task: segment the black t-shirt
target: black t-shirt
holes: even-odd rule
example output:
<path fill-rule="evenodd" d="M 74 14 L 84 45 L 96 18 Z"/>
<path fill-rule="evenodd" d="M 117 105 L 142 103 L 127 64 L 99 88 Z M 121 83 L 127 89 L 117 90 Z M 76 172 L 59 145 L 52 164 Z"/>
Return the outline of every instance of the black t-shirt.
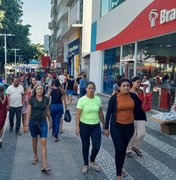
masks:
<path fill-rule="evenodd" d="M 49 98 L 45 96 L 42 99 L 42 101 L 38 101 L 35 96 L 32 96 L 29 101 L 29 103 L 31 106 L 31 119 L 29 120 L 38 120 L 45 121 L 46 119 L 46 108 L 48 104 L 49 106 Z"/>
<path fill-rule="evenodd" d="M 51 96 L 51 104 L 62 104 L 62 94 L 61 89 L 56 90 L 58 89 L 52 89 Z"/>
<path fill-rule="evenodd" d="M 38 81 L 40 81 L 42 78 L 40 74 L 37 74 L 36 79 Z"/>
<path fill-rule="evenodd" d="M 80 80 L 83 78 L 79 77 L 76 79 L 77 84 L 80 84 Z"/>
<path fill-rule="evenodd" d="M 67 90 L 73 90 L 74 89 L 74 85 L 75 81 L 73 80 L 67 80 L 68 86 L 67 85 Z"/>

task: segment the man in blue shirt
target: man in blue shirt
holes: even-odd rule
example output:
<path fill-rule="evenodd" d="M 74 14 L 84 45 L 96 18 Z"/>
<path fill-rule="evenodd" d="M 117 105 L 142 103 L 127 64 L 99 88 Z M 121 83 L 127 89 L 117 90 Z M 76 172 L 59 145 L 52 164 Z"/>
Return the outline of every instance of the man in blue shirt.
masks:
<path fill-rule="evenodd" d="M 84 96 L 86 93 L 86 87 L 89 81 L 87 79 L 85 74 L 83 74 L 82 79 L 81 78 L 79 86 L 80 90 L 80 97 Z"/>

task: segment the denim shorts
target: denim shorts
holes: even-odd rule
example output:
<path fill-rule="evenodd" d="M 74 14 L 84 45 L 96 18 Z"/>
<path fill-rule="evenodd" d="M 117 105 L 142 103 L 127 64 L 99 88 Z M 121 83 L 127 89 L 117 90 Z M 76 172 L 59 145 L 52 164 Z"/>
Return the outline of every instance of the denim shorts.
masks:
<path fill-rule="evenodd" d="M 74 90 L 66 90 L 66 94 L 70 95 L 70 96 L 74 94 Z"/>
<path fill-rule="evenodd" d="M 39 120 L 41 121 L 35 120 L 30 120 L 29 125 L 30 132 L 32 137 L 35 138 L 39 135 L 41 139 L 42 138 L 47 138 L 48 129 L 48 125 L 46 120 L 43 121 Z"/>

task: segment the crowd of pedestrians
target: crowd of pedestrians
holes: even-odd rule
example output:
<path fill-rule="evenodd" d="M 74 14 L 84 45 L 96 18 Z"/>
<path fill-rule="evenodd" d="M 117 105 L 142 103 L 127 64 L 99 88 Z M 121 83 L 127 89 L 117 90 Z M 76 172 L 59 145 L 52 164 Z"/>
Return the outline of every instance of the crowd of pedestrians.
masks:
<path fill-rule="evenodd" d="M 121 180 L 121 177 L 128 175 L 123 168 L 125 157 L 133 157 L 132 152 L 133 150 L 138 156 L 142 157 L 142 152 L 140 149 L 140 145 L 144 138 L 146 121 L 145 107 L 147 96 L 150 92 L 150 84 L 137 76 L 131 80 L 124 78 L 119 78 L 113 86 L 113 92 L 111 97 L 109 100 L 105 119 L 102 109 L 102 103 L 100 98 L 95 94 L 96 86 L 93 82 L 89 81 L 84 73 L 80 74 L 75 81 L 71 75 L 62 72 L 58 75 L 50 73 L 43 76 L 39 73 L 31 75 L 24 75 L 22 78 L 14 76 L 13 82 L 7 89 L 4 95 L 4 87 L 2 83 L 0 85 L 0 113 L 4 115 L 0 117 L 0 137 L 2 134 L 4 125 L 8 109 L 9 113 L 10 132 L 13 132 L 14 128 L 17 135 L 21 135 L 21 119 L 22 117 L 23 131 L 25 133 L 30 132 L 32 139 L 32 145 L 34 156 L 31 164 L 36 165 L 39 159 L 37 144 L 40 137 L 42 164 L 41 171 L 45 173 L 51 170 L 47 165 L 46 161 L 47 153 L 47 139 L 48 129 L 52 129 L 52 135 L 54 138 L 54 142 L 59 142 L 59 133 L 63 133 L 62 127 L 64 110 L 73 104 L 73 95 L 78 96 L 75 127 L 75 134 L 80 137 L 82 145 L 82 153 L 84 165 L 81 170 L 82 173 L 87 173 L 89 169 L 89 165 L 97 172 L 102 170 L 96 161 L 96 157 L 101 147 L 101 137 L 102 131 L 105 136 L 111 135 L 115 150 L 115 157 L 117 180 Z M 92 149 L 89 157 L 90 139 L 92 143 Z M 16 114 L 16 125 L 14 122 L 14 117 Z"/>

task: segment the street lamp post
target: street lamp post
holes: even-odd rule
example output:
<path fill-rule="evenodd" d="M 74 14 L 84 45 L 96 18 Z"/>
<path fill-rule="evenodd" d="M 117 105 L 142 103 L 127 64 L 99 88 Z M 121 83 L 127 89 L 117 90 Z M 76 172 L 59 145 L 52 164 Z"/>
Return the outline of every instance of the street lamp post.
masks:
<path fill-rule="evenodd" d="M 10 50 L 14 50 L 15 54 L 15 75 L 16 73 L 16 56 L 17 58 L 16 52 L 20 50 L 21 49 L 14 48 Z"/>
<path fill-rule="evenodd" d="M 23 59 L 21 57 L 24 55 L 16 55 L 16 57 L 18 57 L 20 69 L 19 70 L 19 77 L 20 75 L 21 66 L 22 64 L 21 65 L 22 61 L 21 60 Z"/>
<path fill-rule="evenodd" d="M 5 83 L 7 83 L 7 38 L 5 37 L 10 36 L 16 36 L 13 34 L 0 34 L 0 36 L 4 36 L 4 50 L 5 62 L 4 66 L 6 67 L 4 67 L 5 71 Z"/>
<path fill-rule="evenodd" d="M 23 55 L 15 55 L 18 57 L 19 63 L 20 64 L 23 58 L 22 59 Z"/>

